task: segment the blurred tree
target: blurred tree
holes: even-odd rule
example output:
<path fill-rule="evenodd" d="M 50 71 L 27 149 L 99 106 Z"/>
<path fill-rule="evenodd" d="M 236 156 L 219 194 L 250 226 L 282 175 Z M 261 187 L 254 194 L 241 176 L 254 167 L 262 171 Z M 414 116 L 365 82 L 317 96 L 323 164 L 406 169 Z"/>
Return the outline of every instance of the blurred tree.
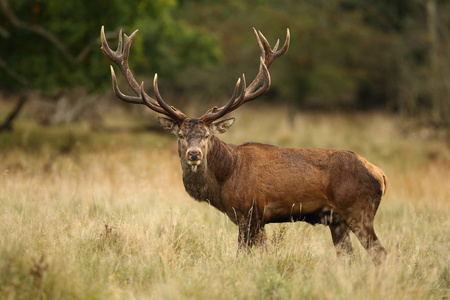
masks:
<path fill-rule="evenodd" d="M 4 41 L 0 50 L 0 58 L 8 64 L 9 70 L 27 79 L 32 87 L 50 93 L 81 86 L 93 90 L 108 83 L 109 72 L 104 67 L 106 59 L 99 49 L 99 33 L 101 25 L 105 25 L 111 40 L 116 40 L 119 28 L 123 27 L 129 35 L 134 28 L 142 29 L 135 41 L 131 63 L 138 66 L 140 71 L 148 70 L 166 73 L 173 77 L 176 71 L 191 64 L 207 65 L 216 60 L 219 54 L 215 40 L 202 31 L 197 31 L 171 17 L 171 13 L 176 6 L 176 2 L 172 0 L 145 0 L 129 2 L 119 0 L 107 1 L 69 0 L 65 1 L 19 0 L 11 1 L 1 0 L 3 17 L 0 25 L 5 33 L 2 37 Z M 1 89 L 20 89 L 24 83 L 12 76 L 3 68 L 2 80 L 0 84 Z"/>
<path fill-rule="evenodd" d="M 212 85 L 214 92 L 230 90 L 233 82 L 222 78 L 235 78 L 243 71 L 253 73 L 257 65 L 257 49 L 250 34 L 246 33 L 253 26 L 262 31 L 269 39 L 281 36 L 283 28 L 290 27 L 292 38 L 289 53 L 272 68 L 273 82 L 271 90 L 266 97 L 278 102 L 288 101 L 302 108 L 333 109 L 387 109 L 417 116 L 422 115 L 425 120 L 450 128 L 450 61 L 447 57 L 450 50 L 450 17 L 450 0 L 331 0 L 303 1 L 282 0 L 278 1 L 249 1 L 227 0 L 219 2 L 205 0 L 181 1 L 178 14 L 183 10 L 183 18 L 191 24 L 205 27 L 215 32 L 220 38 L 226 62 L 217 69 L 223 83 Z"/>
<path fill-rule="evenodd" d="M 340 0 L 300 1 L 244 1 L 229 0 L 219 4 L 204 0 L 184 2 L 184 11 L 196 13 L 182 15 L 191 23 L 201 26 L 205 24 L 220 36 L 221 44 L 226 61 L 224 66 L 219 66 L 222 80 L 228 73 L 230 79 L 238 77 L 241 72 L 245 71 L 249 77 L 257 71 L 258 59 L 258 49 L 250 30 L 253 26 L 262 31 L 270 41 L 274 37 L 284 38 L 283 28 L 290 27 L 292 38 L 289 53 L 272 68 L 273 82 L 272 87 L 267 97 L 276 101 L 288 101 L 301 107 L 325 109 L 346 108 L 372 108 L 386 106 L 387 99 L 394 94 L 395 74 L 395 53 L 383 51 L 392 43 L 389 36 L 366 24 L 363 12 L 357 9 L 342 8 Z M 228 92 L 234 84 L 231 80 L 224 82 Z M 226 91 L 224 86 L 218 90 Z"/>
<path fill-rule="evenodd" d="M 142 29 L 136 39 L 130 64 L 139 72 L 159 72 L 172 79 L 179 70 L 193 64 L 207 66 L 218 59 L 219 53 L 215 39 L 203 31 L 198 31 L 175 19 L 171 15 L 177 4 L 175 0 L 142 0 L 138 1 L 106 0 L 93 1 L 85 0 L 52 1 L 48 0 L 0 0 L 1 7 L 0 36 L 2 43 L 0 50 L 0 89 L 16 91 L 27 89 L 39 90 L 50 96 L 57 95 L 80 87 L 89 92 L 110 85 L 108 62 L 99 49 L 99 34 L 101 25 L 105 25 L 109 39 L 113 45 L 117 40 L 119 28 L 123 27 L 128 34 L 137 27 Z"/>
<path fill-rule="evenodd" d="M 291 46 L 288 54 L 275 64 L 271 71 L 273 76 L 272 87 L 265 98 L 276 102 L 285 101 L 302 108 L 327 109 L 386 109 L 416 116 L 421 115 L 427 120 L 450 127 L 450 61 L 447 57 L 450 50 L 450 17 L 450 0 L 319 0 L 313 1 L 225 0 L 221 1 L 203 0 L 145 0 L 126 2 L 119 0 L 80 1 L 70 0 L 61 2 L 46 0 L 1 0 L 3 17 L 0 21 L 0 37 L 2 44 L 0 51 L 0 89 L 20 90 L 23 85 L 52 94 L 81 86 L 90 91 L 109 85 L 108 62 L 97 49 L 99 29 L 102 24 L 112 34 L 111 45 L 116 40 L 119 26 L 129 33 L 135 28 L 142 29 L 134 42 L 130 64 L 135 73 L 151 76 L 155 71 L 161 74 L 161 87 L 170 84 L 170 91 L 177 96 L 205 99 L 210 102 L 226 101 L 234 86 L 235 80 L 244 72 L 249 79 L 256 74 L 258 66 L 258 49 L 250 27 L 261 29 L 273 46 L 275 37 L 283 39 L 286 26 L 291 30 Z"/>

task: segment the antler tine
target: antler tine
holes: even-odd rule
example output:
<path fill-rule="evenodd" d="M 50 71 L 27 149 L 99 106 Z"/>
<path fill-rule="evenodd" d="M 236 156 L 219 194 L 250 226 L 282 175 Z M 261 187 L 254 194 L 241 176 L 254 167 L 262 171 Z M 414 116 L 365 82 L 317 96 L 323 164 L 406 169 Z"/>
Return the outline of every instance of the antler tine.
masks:
<path fill-rule="evenodd" d="M 242 80 L 243 82 L 242 87 L 242 91 L 238 99 L 235 100 L 233 105 L 230 109 L 230 111 L 231 111 L 237 108 L 242 104 L 243 104 L 242 101 L 244 101 L 247 88 L 245 76 L 244 72 L 242 75 Z"/>
<path fill-rule="evenodd" d="M 124 42 L 122 54 L 123 56 L 122 60 L 126 65 L 128 68 L 128 61 L 131 45 L 132 42 L 138 31 L 138 29 L 137 29 L 129 36 L 128 36 L 125 34 L 123 34 L 124 38 Z"/>
<path fill-rule="evenodd" d="M 127 95 L 126 95 L 119 90 L 117 79 L 114 70 L 113 66 L 110 66 L 111 71 L 111 75 L 113 84 L 113 89 L 116 96 L 120 99 L 126 102 L 136 104 L 142 104 L 141 98 L 139 97 L 135 97 Z"/>
<path fill-rule="evenodd" d="M 109 46 L 105 36 L 104 27 L 103 25 L 101 28 L 101 45 L 102 43 L 101 49 L 104 54 L 109 58 L 115 62 L 116 62 L 115 59 L 112 59 L 116 56 L 115 54 L 111 49 Z M 120 32 L 119 41 L 119 45 L 121 45 L 121 34 Z M 116 51 L 117 53 L 117 50 Z"/>
<path fill-rule="evenodd" d="M 117 48 L 116 53 L 121 53 L 118 51 L 122 51 L 123 47 L 123 32 L 122 27 L 119 31 L 118 47 Z M 103 30 L 103 25 L 102 28 Z M 105 40 L 106 42 L 106 39 Z"/>
<path fill-rule="evenodd" d="M 151 109 L 157 112 L 165 115 L 170 117 L 170 116 L 167 111 L 166 111 L 158 105 L 154 105 L 156 104 L 150 101 L 148 96 L 145 92 L 144 86 L 144 82 L 142 82 L 140 86 L 140 92 L 141 98 L 140 96 L 141 101 Z"/>
<path fill-rule="evenodd" d="M 276 52 L 278 48 L 280 40 L 278 38 L 277 41 L 273 49 L 274 52 Z"/>
<path fill-rule="evenodd" d="M 277 54 L 276 50 L 278 47 L 278 40 L 274 48 L 272 49 L 269 43 L 261 31 L 258 31 L 258 35 L 257 37 L 260 43 L 262 39 L 262 44 L 264 51 L 264 56 L 262 52 L 260 55 L 264 57 L 264 61 L 267 67 L 271 67 L 270 66 L 274 60 L 279 56 L 275 55 Z"/>
<path fill-rule="evenodd" d="M 266 53 L 266 55 L 268 51 L 270 54 L 271 48 L 269 43 L 261 31 L 258 30 L 257 33 L 258 33 L 257 36 L 258 40 L 262 41 L 262 45 Z"/>
<path fill-rule="evenodd" d="M 258 31 L 253 27 L 254 28 L 252 28 L 257 40 L 258 46 L 260 50 L 260 56 L 262 57 L 266 56 L 263 54 L 265 53 L 265 49 L 261 41 Z"/>
<path fill-rule="evenodd" d="M 168 116 L 180 124 L 188 117 L 177 109 L 169 106 L 164 101 L 163 102 L 156 85 L 157 96 L 157 100 L 155 100 L 148 95 L 143 88 L 143 84 L 139 85 L 135 79 L 129 67 L 128 62 L 129 55 L 132 42 L 138 31 L 137 29 L 129 36 L 122 33 L 122 29 L 119 30 L 118 46 L 116 51 L 113 51 L 109 46 L 104 33 L 104 26 L 101 27 L 101 50 L 109 59 L 116 63 L 131 89 L 132 89 L 137 96 L 129 96 L 121 92 L 118 86 L 117 79 L 112 66 L 111 67 L 111 73 L 113 84 L 113 90 L 118 98 L 126 102 L 136 104 L 144 104 L 154 111 Z"/>
<path fill-rule="evenodd" d="M 290 42 L 290 31 L 287 27 L 286 38 L 285 42 L 282 48 L 278 51 L 276 51 L 276 49 L 273 50 L 277 52 L 275 54 L 277 58 L 281 56 L 286 53 L 289 48 Z"/>

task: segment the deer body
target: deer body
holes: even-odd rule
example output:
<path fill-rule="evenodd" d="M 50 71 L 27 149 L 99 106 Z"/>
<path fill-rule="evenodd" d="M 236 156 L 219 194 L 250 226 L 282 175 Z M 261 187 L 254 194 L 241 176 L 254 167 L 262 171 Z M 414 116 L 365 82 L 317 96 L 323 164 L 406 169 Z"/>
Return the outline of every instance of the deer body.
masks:
<path fill-rule="evenodd" d="M 129 48 L 136 31 L 129 37 L 125 35 L 125 41 L 122 48 L 122 34 L 120 33 L 118 50 L 112 51 L 107 44 L 102 26 L 102 50 L 106 56 L 116 63 L 136 96 L 125 95 L 119 90 L 113 68 L 111 67 L 114 91 L 119 98 L 129 103 L 144 104 L 153 110 L 169 118 L 160 117 L 159 122 L 164 129 L 178 137 L 178 151 L 183 172 L 183 183 L 188 194 L 197 200 L 207 202 L 228 216 L 239 228 L 239 244 L 241 248 L 264 243 L 266 236 L 264 228 L 265 224 L 298 221 L 305 221 L 311 224 L 324 224 L 330 228 L 333 241 L 338 256 L 352 259 L 353 253 L 349 234 L 351 230 L 376 262 L 382 261 L 386 254 L 373 229 L 373 221 L 382 197 L 386 189 L 387 179 L 383 171 L 360 156 L 350 151 L 315 149 L 290 149 L 256 143 L 249 143 L 238 146 L 227 144 L 219 140 L 215 135 L 226 132 L 234 122 L 234 118 L 219 120 L 223 116 L 234 110 L 247 101 L 251 101 L 267 91 L 270 85 L 270 76 L 268 69 L 274 60 L 286 52 L 289 45 L 289 30 L 284 46 L 277 51 L 278 44 L 272 49 L 262 34 L 254 30 L 261 53 L 259 73 L 248 87 L 242 75 L 243 86 L 239 94 L 241 80 L 238 80 L 231 98 L 225 106 L 212 108 L 199 118 L 189 118 L 179 110 L 166 104 L 159 94 L 156 74 L 154 81 L 155 100 L 145 93 L 142 83 L 139 87 L 128 67 Z"/>
<path fill-rule="evenodd" d="M 197 119 L 186 119 L 180 127 L 170 119 L 160 118 L 160 123 L 164 129 L 179 136 L 178 149 L 183 172 L 183 182 L 187 193 L 197 200 L 207 202 L 228 216 L 239 228 L 239 242 L 241 247 L 264 243 L 266 237 L 264 226 L 269 223 L 304 221 L 314 225 L 321 224 L 329 226 L 339 256 L 352 256 L 352 249 L 348 231 L 353 231 L 367 249 L 371 251 L 375 261 L 382 260 L 386 251 L 379 242 L 373 229 L 373 219 L 387 185 L 387 179 L 383 171 L 355 153 L 348 151 L 324 149 L 290 149 L 256 143 L 248 143 L 238 146 L 228 145 L 210 133 L 217 133 L 215 127 L 220 126 L 222 134 L 233 124 L 234 118 L 208 125 Z M 193 148 L 202 154 L 193 166 L 189 153 Z"/>
<path fill-rule="evenodd" d="M 261 222 L 265 223 L 282 222 L 287 222 L 300 217 L 299 213 L 308 214 L 313 213 L 328 205 L 326 191 L 328 182 L 324 176 L 327 172 L 328 155 L 326 150 L 321 151 L 317 149 L 284 149 L 268 145 L 250 143 L 239 146 L 228 145 L 215 138 L 214 145 L 208 152 L 208 166 L 200 169 L 195 172 L 188 168 L 183 168 L 183 180 L 186 190 L 191 196 L 200 201 L 207 201 L 230 217 L 236 223 L 235 211 L 244 216 L 255 204 L 258 211 L 263 212 Z"/>

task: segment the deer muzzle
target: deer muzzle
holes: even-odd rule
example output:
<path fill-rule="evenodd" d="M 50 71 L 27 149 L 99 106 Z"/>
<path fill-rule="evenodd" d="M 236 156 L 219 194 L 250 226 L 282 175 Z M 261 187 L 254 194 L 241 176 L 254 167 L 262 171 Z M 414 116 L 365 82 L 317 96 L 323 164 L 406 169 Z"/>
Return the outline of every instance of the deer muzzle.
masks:
<path fill-rule="evenodd" d="M 192 166 L 196 166 L 200 164 L 202 157 L 202 153 L 200 149 L 196 148 L 191 148 L 186 151 L 186 156 L 188 163 Z"/>

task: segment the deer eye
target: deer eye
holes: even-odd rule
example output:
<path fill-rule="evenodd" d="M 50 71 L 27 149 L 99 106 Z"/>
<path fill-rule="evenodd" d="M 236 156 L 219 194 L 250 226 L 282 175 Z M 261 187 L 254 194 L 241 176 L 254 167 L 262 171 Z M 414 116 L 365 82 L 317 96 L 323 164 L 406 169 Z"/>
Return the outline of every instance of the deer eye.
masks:
<path fill-rule="evenodd" d="M 182 133 L 179 133 L 178 136 L 179 139 L 183 139 L 183 137 L 184 137 Z"/>
<path fill-rule="evenodd" d="M 210 136 L 210 134 L 208 132 L 205 136 L 205 138 L 209 138 Z"/>

